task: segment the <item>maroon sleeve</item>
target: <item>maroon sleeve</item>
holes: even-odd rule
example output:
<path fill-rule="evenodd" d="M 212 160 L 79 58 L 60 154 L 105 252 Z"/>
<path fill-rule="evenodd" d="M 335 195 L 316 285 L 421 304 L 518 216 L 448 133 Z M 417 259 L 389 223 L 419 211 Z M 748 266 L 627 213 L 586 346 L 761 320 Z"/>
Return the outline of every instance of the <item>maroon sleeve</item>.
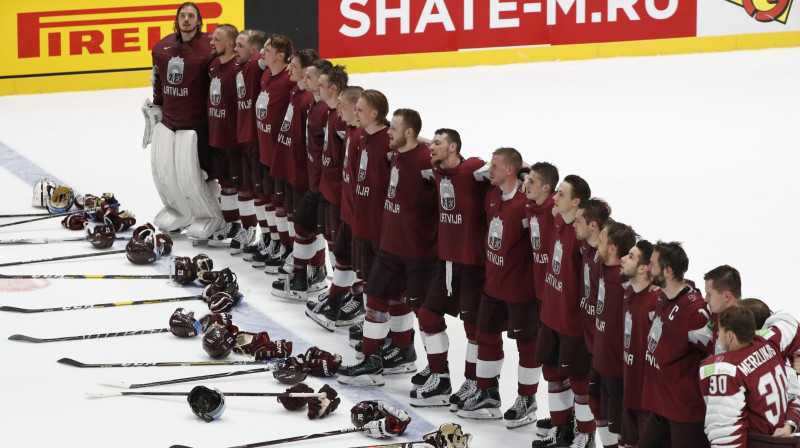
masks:
<path fill-rule="evenodd" d="M 582 260 L 581 265 L 580 311 L 584 338 L 587 348 L 593 354 L 595 349 L 594 336 L 596 330 L 596 317 L 598 297 L 598 287 L 602 265 L 596 261 L 597 248 L 592 247 L 587 241 L 582 241 L 580 247 Z"/>
<path fill-rule="evenodd" d="M 593 364 L 596 370 L 605 376 L 623 379 L 624 325 L 623 298 L 625 289 L 629 286 L 628 282 L 623 280 L 620 274 L 621 266 L 601 266 L 599 279 L 594 317 L 594 351 Z"/>
<path fill-rule="evenodd" d="M 555 219 L 552 241 L 553 245 L 545 279 L 544 294 L 540 297 L 542 301 L 541 316 L 542 322 L 550 328 L 561 334 L 576 337 L 583 336 L 583 328 L 579 325 L 575 325 L 573 317 L 580 311 L 580 281 L 581 257 L 580 248 L 573 225 L 565 223 L 559 214 Z"/>
<path fill-rule="evenodd" d="M 327 124 L 325 130 L 325 138 L 321 157 L 322 167 L 322 178 L 320 184 L 320 189 L 326 200 L 334 204 L 341 204 L 342 184 L 343 143 L 347 126 L 339 117 L 335 108 L 329 110 Z"/>
<path fill-rule="evenodd" d="M 624 331 L 623 342 L 624 350 L 623 354 L 624 360 L 624 380 L 623 407 L 634 410 L 642 410 L 642 392 L 644 381 L 647 345 L 647 338 L 653 313 L 661 291 L 650 291 L 646 288 L 638 293 L 634 292 L 632 287 L 628 287 L 625 293 L 624 304 Z"/>
<path fill-rule="evenodd" d="M 341 220 L 352 225 L 354 207 L 354 203 L 356 192 L 356 181 L 359 152 L 358 150 L 362 129 L 348 126 L 344 144 L 342 175 Z"/>
<path fill-rule="evenodd" d="M 306 150 L 308 159 L 307 168 L 309 183 L 309 191 L 316 193 L 320 193 L 320 183 L 322 172 L 322 152 L 325 140 L 325 129 L 327 122 L 330 109 L 326 103 L 322 101 L 317 101 L 312 105 L 307 117 L 307 133 Z"/>

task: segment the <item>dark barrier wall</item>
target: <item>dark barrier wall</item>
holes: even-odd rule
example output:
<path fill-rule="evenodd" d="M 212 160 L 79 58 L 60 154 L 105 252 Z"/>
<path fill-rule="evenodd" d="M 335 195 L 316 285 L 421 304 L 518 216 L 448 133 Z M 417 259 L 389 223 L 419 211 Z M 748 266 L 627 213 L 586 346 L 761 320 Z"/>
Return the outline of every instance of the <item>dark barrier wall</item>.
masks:
<path fill-rule="evenodd" d="M 292 39 L 295 48 L 319 48 L 318 35 L 318 0 L 245 0 L 244 4 L 245 14 L 245 28 L 264 30 L 267 33 L 277 33 L 286 35 Z"/>

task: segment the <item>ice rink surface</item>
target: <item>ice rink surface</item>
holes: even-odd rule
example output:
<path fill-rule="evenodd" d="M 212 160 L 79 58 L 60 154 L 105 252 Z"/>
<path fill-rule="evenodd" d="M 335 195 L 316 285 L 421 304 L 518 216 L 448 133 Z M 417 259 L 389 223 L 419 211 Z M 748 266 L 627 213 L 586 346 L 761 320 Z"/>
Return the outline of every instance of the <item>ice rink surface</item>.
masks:
<path fill-rule="evenodd" d="M 610 202 L 616 220 L 632 225 L 644 238 L 682 241 L 691 261 L 687 277 L 701 284 L 704 272 L 725 263 L 741 270 L 744 296 L 762 298 L 773 308 L 800 314 L 796 299 L 799 241 L 787 230 L 800 220 L 795 192 L 800 156 L 800 48 L 661 57 L 625 58 L 353 75 L 350 84 L 384 91 L 393 110 L 405 106 L 421 112 L 424 136 L 443 126 L 460 130 L 464 144 L 462 155 L 488 158 L 498 146 L 519 148 L 527 162 L 548 161 L 558 166 L 562 175 L 577 173 L 588 181 L 594 194 Z M 200 448 L 224 447 L 350 427 L 349 408 L 362 399 L 383 399 L 410 411 L 413 419 L 404 440 L 416 440 L 443 422 L 456 421 L 474 435 L 473 447 L 528 447 L 533 439 L 534 426 L 507 431 L 502 422 L 462 420 L 444 409 L 414 409 L 407 405 L 410 375 L 387 377 L 386 387 L 370 389 L 348 387 L 327 379 L 343 399 L 338 411 L 321 421 L 309 421 L 303 412 L 288 412 L 272 398 L 229 397 L 223 418 L 208 425 L 193 415 L 184 397 L 123 397 L 87 399 L 85 392 L 117 391 L 97 383 L 107 379 L 136 383 L 247 369 L 252 367 L 169 367 L 82 369 L 55 363 L 64 356 L 88 363 L 208 361 L 199 339 L 178 339 L 168 333 L 93 340 L 34 344 L 6 340 L 12 333 L 44 338 L 167 327 L 170 314 L 179 305 L 195 311 L 198 317 L 208 311 L 201 301 L 186 302 L 34 314 L 0 313 L 0 387 L 4 388 L 0 417 L 4 447 L 167 447 L 178 443 Z M 113 192 L 143 225 L 161 208 L 150 174 L 149 150 L 141 150 L 142 115 L 138 107 L 151 90 L 137 89 L 0 97 L 0 175 L 4 194 L 0 214 L 38 212 L 30 206 L 31 184 L 46 175 L 83 193 Z M 219 269 L 227 266 L 237 273 L 246 301 L 232 312 L 240 328 L 294 341 L 295 354 L 313 345 L 344 355 L 346 364 L 355 361 L 344 329 L 330 334 L 303 315 L 304 305 L 269 295 L 272 278 L 222 249 L 194 247 L 184 238 L 177 240 L 172 253 L 187 257 L 206 251 Z M 91 304 L 200 294 L 200 287 L 175 287 L 162 280 L 0 280 L 0 305 L 30 308 Z M 0 268 L 1 274 L 167 274 L 167 258 L 149 266 L 133 266 L 120 254 L 83 259 Z M 0 263 L 99 251 L 84 241 L 56 244 L 0 246 Z M 225 392 L 275 392 L 286 388 L 266 373 L 221 380 L 144 389 L 164 391 L 187 391 L 197 384 L 213 385 Z M 0 239 L 77 236 L 53 219 L 0 229 Z M 451 376 L 455 389 L 462 383 L 465 342 L 460 322 L 449 318 Z M 503 410 L 512 405 L 516 394 L 516 346 L 508 341 L 501 383 Z M 312 447 L 346 447 L 379 443 L 356 433 L 291 444 Z M 538 417 L 547 417 L 546 382 L 541 381 Z M 426 365 L 421 339 L 417 337 L 418 369 Z M 317 390 L 324 381 L 310 376 L 306 382 Z M 110 250 L 124 248 L 119 241 Z"/>

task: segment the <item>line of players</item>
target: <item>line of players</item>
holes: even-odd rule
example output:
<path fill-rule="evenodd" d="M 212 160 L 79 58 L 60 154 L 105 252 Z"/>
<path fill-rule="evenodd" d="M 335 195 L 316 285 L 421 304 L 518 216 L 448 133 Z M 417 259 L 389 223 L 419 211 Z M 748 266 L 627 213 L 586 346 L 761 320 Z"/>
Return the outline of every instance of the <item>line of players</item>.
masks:
<path fill-rule="evenodd" d="M 332 255 L 333 281 L 328 293 L 308 303 L 306 314 L 329 330 L 356 322 L 366 312 L 361 333 L 362 362 L 340 368 L 339 382 L 356 385 L 383 385 L 383 375 L 416 371 L 412 326 L 417 318 L 429 366 L 412 378 L 411 405 L 446 406 L 466 418 L 504 418 L 509 428 L 535 422 L 536 393 L 541 375 L 547 380 L 550 419 L 535 447 L 594 446 L 595 430 L 602 446 L 705 446 L 738 436 L 743 446 L 747 431 L 781 435 L 795 431 L 798 419 L 794 399 L 796 374 L 782 362 L 798 350 L 797 322 L 785 313 L 770 314 L 764 303 L 750 299 L 724 313 L 719 296 L 732 303 L 741 296 L 737 271 L 725 265 L 706 274 L 706 300 L 684 276 L 689 260 L 679 243 L 650 243 L 638 238 L 630 226 L 610 220 L 610 206 L 592 197 L 588 182 L 573 174 L 560 181 L 557 167 L 543 161 L 524 170 L 520 153 L 512 148 L 496 149 L 488 165 L 478 157 L 463 158 L 458 131 L 439 128 L 430 142 L 420 143 L 421 117 L 411 109 L 397 109 L 388 122 L 389 102 L 381 92 L 349 86 L 345 68 L 320 59 L 314 49 L 295 50 L 289 37 L 220 24 L 211 36 L 201 33 L 202 21 L 196 4 L 184 3 L 176 13 L 176 32 L 154 46 L 154 108 L 162 107 L 162 124 L 172 131 L 195 130 L 200 165 L 219 186 L 223 227 L 207 237 L 210 245 L 226 245 L 268 272 L 288 274 L 273 283 L 273 294 L 303 301 L 308 292 L 325 289 L 325 245 Z M 445 314 L 460 316 L 468 341 L 463 384 L 454 394 L 450 382 Z M 504 361 L 502 332 L 516 341 L 519 354 L 517 400 L 503 415 L 497 381 Z M 203 117 L 193 118 L 201 95 Z"/>

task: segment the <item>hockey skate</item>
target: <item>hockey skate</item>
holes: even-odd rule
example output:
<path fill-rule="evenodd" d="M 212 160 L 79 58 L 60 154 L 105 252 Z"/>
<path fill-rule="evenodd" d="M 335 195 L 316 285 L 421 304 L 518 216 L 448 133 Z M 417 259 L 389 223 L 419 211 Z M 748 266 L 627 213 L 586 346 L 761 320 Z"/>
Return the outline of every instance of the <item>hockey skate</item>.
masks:
<path fill-rule="evenodd" d="M 306 294 L 308 290 L 308 280 L 306 276 L 296 275 L 291 275 L 290 277 L 277 280 L 272 282 L 272 290 L 271 292 L 274 296 L 297 301 L 305 301 L 307 296 Z"/>
<path fill-rule="evenodd" d="M 306 303 L 306 310 L 307 312 L 316 310 L 324 306 L 327 301 L 329 297 L 328 295 L 328 291 L 322 293 L 315 299 L 309 298 Z"/>
<path fill-rule="evenodd" d="M 338 382 L 344 384 L 358 386 L 381 386 L 385 384 L 383 376 L 383 365 L 380 354 L 374 354 L 366 357 L 360 362 L 354 365 L 342 366 L 339 371 Z"/>
<path fill-rule="evenodd" d="M 411 391 L 410 394 L 411 398 L 410 402 L 411 406 L 418 407 L 434 407 L 449 406 L 449 397 L 452 391 L 449 372 L 439 374 L 435 373 L 430 374 L 426 382 L 420 387 Z"/>
<path fill-rule="evenodd" d="M 390 343 L 386 349 L 381 351 L 384 369 L 383 373 L 387 375 L 410 373 L 416 372 L 416 366 L 415 362 L 417 358 L 412 335 L 412 341 L 407 347 L 401 348 L 397 348 L 391 339 L 389 339 Z"/>
<path fill-rule="evenodd" d="M 586 434 L 580 433 L 576 433 L 575 438 L 569 448 L 595 448 L 595 434 L 593 433 Z"/>
<path fill-rule="evenodd" d="M 450 412 L 456 412 L 462 408 L 467 399 L 477 391 L 477 380 L 466 379 L 457 392 L 451 395 L 449 399 L 450 407 Z"/>
<path fill-rule="evenodd" d="M 411 380 L 412 386 L 412 391 L 417 389 L 426 383 L 428 379 L 432 373 L 429 366 L 426 366 L 423 370 L 419 372 L 412 376 Z"/>
<path fill-rule="evenodd" d="M 335 324 L 337 327 L 350 326 L 358 322 L 362 322 L 366 313 L 364 305 L 363 297 L 354 297 L 350 292 L 343 298 L 342 302 L 341 311 Z"/>
<path fill-rule="evenodd" d="M 291 254 L 291 250 L 284 244 L 276 240 L 276 248 L 271 257 L 264 261 L 264 271 L 268 274 L 279 274 L 278 270 L 284 263 Z"/>
<path fill-rule="evenodd" d="M 525 396 L 518 395 L 514 405 L 505 412 L 503 417 L 505 421 L 507 428 L 511 429 L 530 424 L 536 422 L 536 411 L 538 408 L 535 395 Z"/>
<path fill-rule="evenodd" d="M 315 322 L 327 330 L 333 332 L 336 327 L 336 323 L 341 313 L 341 307 L 343 296 L 329 297 L 327 297 L 324 303 L 317 301 L 314 309 L 306 309 L 305 314 Z M 310 301 L 307 304 L 311 303 L 315 301 Z"/>
<path fill-rule="evenodd" d="M 363 339 L 363 331 L 364 321 L 362 320 L 357 323 L 350 326 L 348 330 L 349 334 L 349 345 L 355 349 Z M 360 349 L 357 349 L 357 354 L 361 352 Z"/>
<path fill-rule="evenodd" d="M 242 252 L 244 261 L 252 261 L 253 256 L 261 251 L 266 251 L 268 246 L 271 242 L 270 235 L 267 233 L 260 233 L 260 236 L 257 236 L 254 242 L 245 246 Z"/>
<path fill-rule="evenodd" d="M 503 418 L 500 409 L 501 404 L 498 386 L 481 389 L 477 389 L 476 392 L 465 401 L 462 407 L 457 413 L 458 417 L 477 419 L 498 419 Z"/>
<path fill-rule="evenodd" d="M 236 255 L 241 254 L 246 247 L 256 238 L 256 234 L 257 230 L 256 227 L 250 227 L 248 228 L 240 228 L 236 234 L 233 238 L 230 243 L 230 255 Z"/>
<path fill-rule="evenodd" d="M 230 246 L 232 240 L 237 234 L 240 229 L 242 229 L 240 221 L 231 223 L 226 222 L 222 228 L 211 234 L 208 238 L 208 245 L 212 247 L 226 247 Z"/>
<path fill-rule="evenodd" d="M 532 442 L 532 448 L 566 448 L 571 446 L 575 438 L 574 423 L 571 422 L 564 425 L 551 428 L 545 436 Z"/>
<path fill-rule="evenodd" d="M 251 264 L 253 268 L 265 268 L 266 262 L 272 258 L 274 254 L 276 254 L 282 246 L 279 241 L 275 240 L 271 240 L 268 245 L 264 248 L 253 254 L 251 260 Z"/>

